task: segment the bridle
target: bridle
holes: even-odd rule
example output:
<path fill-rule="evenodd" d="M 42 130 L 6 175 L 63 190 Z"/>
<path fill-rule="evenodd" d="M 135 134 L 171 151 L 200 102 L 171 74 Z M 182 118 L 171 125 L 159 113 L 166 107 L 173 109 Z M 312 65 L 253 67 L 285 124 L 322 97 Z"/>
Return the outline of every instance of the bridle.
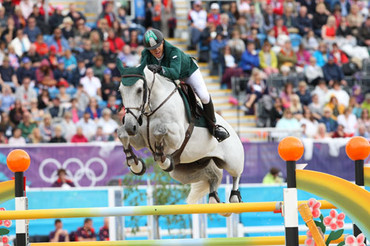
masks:
<path fill-rule="evenodd" d="M 123 75 L 122 74 L 122 78 L 129 78 L 136 77 L 142 79 L 144 83 L 143 88 L 143 97 L 142 104 L 138 107 L 129 107 L 125 108 L 127 114 L 131 114 L 137 121 L 140 126 L 142 125 L 143 121 L 143 116 L 147 117 L 147 135 L 149 146 L 152 152 L 154 153 L 154 149 L 152 147 L 150 143 L 149 127 L 150 123 L 150 117 L 158 111 L 176 92 L 178 90 L 178 86 L 174 83 L 175 87 L 172 91 L 166 98 L 166 99 L 159 104 L 154 110 L 152 110 L 150 105 L 151 97 L 152 90 L 155 82 L 155 73 L 153 73 L 153 78 L 150 89 L 148 86 L 146 78 L 144 76 L 135 74 Z M 133 110 L 137 110 L 141 113 L 139 114 L 141 115 L 137 116 L 131 111 Z M 122 123 L 124 124 L 125 117 L 122 118 Z M 146 109 L 147 108 L 150 110 L 146 111 Z"/>

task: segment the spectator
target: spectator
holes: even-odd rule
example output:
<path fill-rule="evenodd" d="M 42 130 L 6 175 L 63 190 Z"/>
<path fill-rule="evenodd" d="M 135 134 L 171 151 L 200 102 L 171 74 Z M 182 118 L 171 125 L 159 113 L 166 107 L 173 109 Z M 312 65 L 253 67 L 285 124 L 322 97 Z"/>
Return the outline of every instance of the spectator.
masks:
<path fill-rule="evenodd" d="M 242 15 L 238 18 L 237 23 L 235 27 L 235 30 L 239 31 L 240 35 L 240 37 L 245 43 L 247 42 L 247 38 L 249 31 L 250 33 L 250 28 L 248 24 L 245 16 Z"/>
<path fill-rule="evenodd" d="M 19 86 L 16 74 L 14 69 L 11 65 L 10 67 L 10 61 L 9 57 L 5 56 L 3 60 L 3 64 L 0 67 L 0 85 L 3 86 L 5 82 L 5 84 L 7 84 L 13 88 L 17 87 Z"/>
<path fill-rule="evenodd" d="M 63 7 L 61 6 L 57 6 L 52 15 L 49 19 L 49 21 L 50 31 L 53 32 L 53 30 L 59 29 L 61 35 L 61 31 L 58 27 L 61 25 L 62 25 L 64 17 L 62 13 L 63 9 Z M 55 35 L 55 30 L 54 33 Z"/>
<path fill-rule="evenodd" d="M 284 110 L 283 117 L 277 122 L 276 127 L 277 129 L 286 130 L 296 130 L 300 129 L 300 125 L 297 119 L 293 117 L 293 115 L 289 108 Z"/>
<path fill-rule="evenodd" d="M 242 55 L 240 66 L 246 74 L 251 74 L 253 68 L 258 68 L 260 64 L 258 55 L 255 49 L 255 45 L 253 42 L 249 42 L 246 50 Z"/>
<path fill-rule="evenodd" d="M 91 118 L 91 117 L 90 113 L 86 111 L 81 119 L 76 123 L 77 128 L 80 127 L 83 129 L 83 134 L 86 138 L 90 139 L 96 132 L 97 125 L 96 124 Z M 78 134 L 78 129 L 77 132 Z"/>
<path fill-rule="evenodd" d="M 101 117 L 101 109 L 100 109 L 96 98 L 92 97 L 93 98 L 90 98 L 89 106 L 87 107 L 85 112 L 89 113 L 90 114 L 90 118 L 96 121 Z"/>
<path fill-rule="evenodd" d="M 303 108 L 301 103 L 300 102 L 299 96 L 297 94 L 293 94 L 292 96 L 291 94 L 291 102 L 290 107 L 289 107 L 291 112 L 294 116 L 296 118 L 299 120 L 302 118 L 303 112 Z"/>
<path fill-rule="evenodd" d="M 27 57 L 31 60 L 32 64 L 33 71 L 35 68 L 39 67 L 41 63 L 42 58 L 36 51 L 36 46 L 35 44 L 31 44 L 30 49 L 29 48 L 28 52 L 24 53 L 23 58 Z M 34 74 L 33 76 L 35 76 Z"/>
<path fill-rule="evenodd" d="M 67 231 L 65 230 L 63 230 L 63 225 L 61 220 L 60 219 L 56 219 L 54 225 L 55 223 L 55 231 L 52 231 L 49 235 L 49 241 L 52 242 L 69 242 L 69 236 Z"/>
<path fill-rule="evenodd" d="M 6 43 L 10 43 L 16 36 L 16 32 L 18 28 L 15 25 L 14 19 L 12 18 L 8 18 L 7 21 L 7 26 L 3 32 L 1 34 L 1 40 L 5 41 Z"/>
<path fill-rule="evenodd" d="M 37 124 L 33 122 L 30 114 L 28 111 L 25 111 L 23 115 L 21 123 L 18 126 L 22 133 L 22 137 L 27 141 L 25 142 L 29 142 L 29 138 L 33 129 L 37 127 Z"/>
<path fill-rule="evenodd" d="M 338 125 L 337 121 L 334 119 L 333 118 L 332 113 L 332 109 L 329 107 L 325 107 L 323 110 L 323 115 L 319 122 L 324 124 L 328 133 L 330 136 L 334 134 L 334 132 L 336 132 Z"/>
<path fill-rule="evenodd" d="M 255 112 L 254 111 L 254 107 L 255 103 L 257 103 L 259 99 L 261 99 L 263 95 L 267 93 L 267 89 L 266 82 L 262 79 L 261 72 L 259 69 L 255 68 L 256 69 L 253 69 L 251 77 L 247 85 L 247 100 L 244 105 L 246 109 L 244 109 L 246 114 Z"/>
<path fill-rule="evenodd" d="M 291 69 L 294 69 L 296 64 L 297 64 L 297 58 L 296 54 L 292 48 L 292 46 L 290 40 L 287 40 L 284 45 L 283 47 L 277 55 L 279 68 L 282 69 L 282 67 L 287 67 Z"/>
<path fill-rule="evenodd" d="M 92 48 L 92 43 L 91 38 L 83 41 L 83 49 L 81 53 L 79 54 L 78 58 L 83 61 L 84 61 L 85 65 L 89 66 L 89 67 L 93 65 L 93 61 L 96 55 L 96 53 Z M 96 31 L 92 32 L 94 33 L 91 33 L 90 37 L 92 37 L 95 35 L 100 38 L 99 39 L 100 45 L 99 50 L 100 52 L 101 46 L 100 37 Z M 94 35 L 92 34 L 95 33 Z M 96 51 L 98 51 L 97 49 Z"/>
<path fill-rule="evenodd" d="M 309 138 L 313 138 L 317 135 L 318 131 L 318 127 L 319 123 L 317 121 L 314 117 L 312 113 L 309 109 L 305 109 L 303 117 L 300 121 L 301 126 L 304 125 L 305 125 L 305 133 L 304 131 L 305 136 Z"/>
<path fill-rule="evenodd" d="M 90 99 L 90 98 L 86 92 L 83 88 L 83 85 L 79 84 L 77 88 L 77 92 L 75 93 L 74 98 L 77 99 L 77 107 L 79 111 L 84 112 L 85 112 L 86 109 L 89 103 Z"/>
<path fill-rule="evenodd" d="M 107 217 L 105 218 L 104 219 L 104 223 L 103 227 L 100 228 L 99 233 L 99 237 L 100 241 L 109 241 L 109 218 Z"/>
<path fill-rule="evenodd" d="M 312 101 L 308 106 L 308 108 L 311 112 L 313 116 L 316 120 L 320 120 L 323 113 L 322 106 L 319 102 L 319 98 L 317 94 L 316 93 L 312 93 L 311 100 Z"/>
<path fill-rule="evenodd" d="M 272 74 L 275 74 L 279 72 L 277 66 L 278 66 L 277 59 L 276 55 L 274 54 L 276 53 L 271 50 L 271 44 L 267 41 L 266 40 L 262 48 L 262 49 L 259 53 L 260 66 L 268 76 Z"/>
<path fill-rule="evenodd" d="M 365 126 L 367 132 L 370 132 L 370 120 L 369 111 L 367 109 L 363 109 L 361 113 L 361 115 L 359 119 L 358 120 L 358 124 L 361 125 Z"/>
<path fill-rule="evenodd" d="M 338 100 L 340 104 L 342 104 L 346 107 L 348 106 L 349 102 L 349 96 L 347 92 L 341 88 L 341 86 L 339 82 L 334 82 L 333 87 L 328 93 L 327 96 L 330 97 L 333 95 L 335 95 Z"/>
<path fill-rule="evenodd" d="M 357 117 L 355 118 L 359 118 L 361 117 L 362 109 L 360 105 L 356 102 L 356 98 L 352 96 L 351 96 L 349 100 L 349 104 L 348 106 L 352 108 L 352 113 Z"/>
<path fill-rule="evenodd" d="M 326 131 L 326 127 L 324 123 L 320 123 L 319 125 L 318 123 L 318 128 L 317 133 L 314 138 L 314 139 L 319 140 L 325 140 L 330 139 L 329 135 Z"/>
<path fill-rule="evenodd" d="M 199 44 L 201 34 L 204 29 L 206 28 L 207 18 L 207 13 L 206 11 L 202 9 L 202 3 L 200 0 L 196 0 L 193 4 L 193 8 L 189 13 L 190 28 L 191 36 L 191 43 L 189 47 L 187 47 L 191 50 L 192 50 L 196 49 L 198 42 Z"/>
<path fill-rule="evenodd" d="M 363 124 L 359 124 L 358 129 L 355 135 L 358 136 L 360 136 L 368 139 L 369 137 L 369 133 L 367 129 Z"/>
<path fill-rule="evenodd" d="M 34 44 L 36 46 L 36 50 L 37 54 L 41 55 L 39 56 L 43 56 L 47 55 L 49 49 L 47 45 L 44 41 L 43 36 L 44 35 L 41 34 L 37 35 L 36 40 Z"/>
<path fill-rule="evenodd" d="M 219 3 L 212 3 L 210 7 L 210 12 L 207 17 L 207 23 L 211 25 L 211 29 L 215 30 L 216 28 L 220 23 L 220 8 L 218 4 Z"/>
<path fill-rule="evenodd" d="M 107 108 L 105 108 L 102 112 L 102 116 L 99 120 L 97 124 L 98 126 L 102 127 L 103 133 L 104 134 L 108 136 L 109 135 L 113 134 L 114 131 L 118 128 L 118 124 L 111 118 L 111 110 Z"/>
<path fill-rule="evenodd" d="M 108 68 L 106 68 L 104 72 L 104 74 L 103 81 L 101 89 L 102 93 L 102 99 L 105 101 L 107 101 L 109 96 L 112 95 L 116 96 L 118 87 L 113 81 L 112 76 L 111 70 Z"/>
<path fill-rule="evenodd" d="M 301 6 L 299 10 L 299 14 L 297 18 L 296 19 L 298 29 L 301 36 L 305 36 L 312 28 L 312 22 L 309 18 L 307 12 L 307 7 L 305 6 Z"/>
<path fill-rule="evenodd" d="M 264 177 L 262 183 L 265 184 L 281 184 L 283 183 L 282 174 L 279 168 L 273 167 L 272 167 L 269 172 Z"/>
<path fill-rule="evenodd" d="M 362 104 L 362 102 L 363 102 L 365 98 L 362 92 L 361 86 L 357 85 L 355 85 L 354 87 L 353 85 L 352 91 L 352 95 L 355 99 L 357 104 Z"/>
<path fill-rule="evenodd" d="M 52 105 L 47 108 L 46 112 L 50 114 L 52 118 L 53 123 L 60 123 L 63 117 L 65 110 L 61 105 L 59 96 L 55 96 L 52 101 Z"/>
<path fill-rule="evenodd" d="M 63 55 L 63 54 L 66 50 L 70 49 L 68 42 L 62 35 L 62 30 L 59 28 L 55 28 L 53 32 L 53 35 L 50 37 L 48 45 L 49 47 L 54 46 L 56 47 L 56 51 L 58 55 Z"/>
<path fill-rule="evenodd" d="M 67 171 L 64 169 L 58 169 L 57 173 L 58 177 L 58 179 L 53 183 L 52 187 L 59 187 L 66 188 L 75 187 L 73 181 L 67 178 Z"/>
<path fill-rule="evenodd" d="M 80 83 L 81 78 L 85 77 L 87 68 L 86 69 L 85 62 L 83 59 L 79 58 L 78 62 L 77 63 L 77 67 L 71 71 L 70 76 L 70 83 L 73 87 L 77 88 L 79 83 Z"/>
<path fill-rule="evenodd" d="M 76 4 L 74 3 L 70 3 L 69 6 L 69 12 L 67 16 L 71 18 L 75 24 L 78 20 L 81 20 L 79 19 L 86 21 L 86 18 L 82 12 L 78 11 L 77 12 Z"/>
<path fill-rule="evenodd" d="M 65 53 L 64 57 L 62 58 L 69 77 L 70 72 L 77 67 L 77 61 L 75 57 L 72 53 L 71 50 L 66 50 Z"/>
<path fill-rule="evenodd" d="M 72 98 L 70 102 L 71 104 L 71 106 L 69 107 L 67 112 L 70 112 L 72 116 L 72 121 L 75 123 L 77 123 L 82 116 L 83 116 L 84 110 L 83 111 L 79 109 L 78 104 L 79 99 L 77 98 Z M 89 99 L 87 97 L 87 104 Z M 85 109 L 86 109 L 86 107 L 82 107 Z M 81 94 L 84 95 L 86 94 Z"/>
<path fill-rule="evenodd" d="M 83 132 L 83 128 L 81 126 L 77 126 L 76 130 L 76 134 L 72 136 L 71 141 L 71 143 L 87 143 L 88 141 L 88 139 L 84 136 Z"/>
<path fill-rule="evenodd" d="M 106 69 L 107 68 L 104 64 L 104 58 L 102 56 L 98 55 L 95 60 L 94 64 L 92 68 L 94 72 L 94 75 L 101 81 L 103 80 L 103 76 L 104 72 Z"/>
<path fill-rule="evenodd" d="M 46 89 L 42 89 L 40 95 L 38 97 L 38 109 L 42 110 L 46 108 L 50 105 L 51 105 L 50 97 L 48 89 L 44 88 Z"/>
<path fill-rule="evenodd" d="M 284 108 L 289 108 L 290 106 L 291 100 L 291 96 L 294 94 L 293 89 L 293 84 L 291 83 L 286 83 L 284 86 L 284 88 L 280 95 L 280 97 L 282 100 L 282 104 Z"/>
<path fill-rule="evenodd" d="M 84 223 L 83 227 L 78 228 L 77 233 L 77 237 L 78 241 L 96 241 L 96 236 L 95 231 L 93 227 L 93 223 L 91 219 L 90 218 L 86 218 L 84 221 Z"/>
<path fill-rule="evenodd" d="M 21 129 L 17 128 L 14 128 L 13 131 L 13 136 L 9 138 L 8 144 L 11 145 L 22 146 L 26 145 L 26 140 L 22 137 L 22 133 Z"/>
<path fill-rule="evenodd" d="M 370 15 L 369 15 L 366 20 L 359 29 L 359 33 L 358 35 L 359 41 L 359 45 L 365 46 L 369 47 L 370 45 Z"/>
<path fill-rule="evenodd" d="M 19 124 L 23 116 L 23 112 L 25 111 L 20 100 L 16 100 L 14 104 L 14 107 L 10 110 L 9 115 L 11 121 L 16 127 Z"/>
<path fill-rule="evenodd" d="M 334 58 L 334 62 L 340 67 L 342 67 L 342 65 L 346 64 L 350 61 L 349 60 L 347 56 L 343 51 L 339 49 L 338 45 L 335 43 L 334 42 L 332 46 L 332 50 L 331 54 L 332 54 Z"/>
<path fill-rule="evenodd" d="M 303 106 L 304 107 L 308 107 L 308 106 L 311 102 L 311 96 L 309 91 L 308 91 L 306 82 L 302 81 L 298 83 L 298 91 L 296 93 L 299 97 L 300 101 Z"/>
<path fill-rule="evenodd" d="M 245 15 L 249 13 L 250 9 L 250 5 L 248 1 L 249 0 L 241 0 L 238 8 L 241 15 Z"/>
<path fill-rule="evenodd" d="M 274 105 L 270 112 L 270 117 L 271 127 L 275 127 L 277 122 L 283 117 L 283 113 L 284 111 L 281 98 L 277 97 L 275 100 Z"/>
<path fill-rule="evenodd" d="M 94 97 L 98 96 L 101 97 L 101 84 L 100 79 L 94 76 L 94 72 L 92 68 L 88 68 L 86 71 L 86 76 L 82 78 L 80 82 L 83 87 L 84 91 L 86 91 L 87 95 L 90 97 Z"/>
<path fill-rule="evenodd" d="M 227 41 L 220 32 L 216 36 L 216 38 L 212 40 L 210 45 L 211 49 L 211 54 L 212 64 L 211 75 L 218 75 L 220 71 L 219 70 L 219 66 L 221 62 L 221 49 L 222 49 L 226 46 L 227 42 Z"/>
<path fill-rule="evenodd" d="M 331 86 L 333 86 L 335 82 L 338 82 L 340 86 L 340 84 L 346 85 L 347 84 L 345 80 L 344 79 L 344 75 L 342 70 L 334 61 L 334 56 L 329 54 L 328 63 L 326 64 L 322 67 L 324 75 L 324 77 L 327 83 Z M 348 105 L 348 104 L 349 103 L 345 104 Z"/>
<path fill-rule="evenodd" d="M 353 136 L 355 133 L 358 126 L 356 117 L 353 113 L 352 115 L 352 108 L 348 107 L 344 110 L 344 114 L 339 115 L 338 118 L 338 124 L 344 126 L 344 132 L 349 136 Z"/>
<path fill-rule="evenodd" d="M 27 35 L 28 38 L 31 43 L 34 43 L 36 40 L 38 35 L 42 33 L 40 29 L 36 24 L 36 18 L 34 17 L 30 17 L 27 22 L 28 24 L 26 28 L 24 30 L 24 34 Z"/>
<path fill-rule="evenodd" d="M 26 20 L 23 16 L 22 11 L 19 5 L 16 5 L 14 9 L 14 11 L 13 16 L 12 16 L 15 22 L 15 26 L 19 29 L 23 29 L 26 25 Z"/>
<path fill-rule="evenodd" d="M 239 62 L 243 53 L 245 50 L 245 44 L 241 38 L 240 37 L 240 32 L 237 30 L 233 30 L 232 33 L 232 37 L 228 42 L 227 44 L 230 49 L 231 53 L 231 55 L 235 58 L 236 62 Z"/>
<path fill-rule="evenodd" d="M 40 29 L 42 33 L 49 34 L 49 26 L 47 22 L 45 22 L 45 18 L 44 16 L 40 14 L 40 10 L 37 4 L 36 3 L 33 7 L 33 11 L 30 17 L 34 17 L 36 20 L 37 25 Z"/>
<path fill-rule="evenodd" d="M 41 63 L 41 65 L 36 71 L 36 79 L 37 85 L 40 89 L 52 87 L 56 85 L 58 83 L 57 82 L 54 78 L 54 74 L 49 62 L 47 59 L 43 59 Z"/>
<path fill-rule="evenodd" d="M 108 140 L 108 136 L 103 133 L 103 129 L 100 125 L 99 127 L 98 125 L 96 133 L 91 137 L 90 141 L 93 142 L 107 142 Z"/>
<path fill-rule="evenodd" d="M 340 124 L 339 124 L 336 131 L 333 133 L 332 138 L 346 138 L 351 137 L 353 136 L 349 135 L 348 134 L 344 132 L 344 126 Z"/>
<path fill-rule="evenodd" d="M 32 120 L 38 123 L 39 122 L 40 122 L 43 116 L 44 112 L 43 110 L 38 109 L 38 102 L 37 98 L 35 98 L 30 100 L 30 109 L 29 109 L 31 116 Z"/>
<path fill-rule="evenodd" d="M 225 64 L 223 76 L 222 75 L 221 87 L 227 86 L 225 87 L 230 88 L 232 87 L 231 82 L 231 78 L 234 77 L 239 77 L 243 75 L 243 72 L 241 68 L 237 67 L 237 65 L 234 56 L 231 55 L 231 50 L 229 46 L 225 46 L 223 57 L 224 61 L 223 63 Z"/>
<path fill-rule="evenodd" d="M 322 39 L 327 43 L 331 44 L 335 41 L 336 37 L 337 28 L 336 23 L 335 17 L 332 15 L 328 17 L 327 22 L 326 24 L 322 26 L 321 35 Z"/>
<path fill-rule="evenodd" d="M 367 109 L 370 113 L 370 93 L 366 93 L 365 98 L 365 99 L 361 105 L 362 108 L 365 109 Z"/>
<path fill-rule="evenodd" d="M 9 115 L 5 112 L 2 112 L 1 115 L 0 128 L 0 132 L 3 132 L 6 138 L 10 138 L 12 135 L 13 128 L 14 124 L 10 121 Z"/>
<path fill-rule="evenodd" d="M 348 25 L 351 29 L 352 31 L 352 35 L 357 36 L 359 32 L 359 29 L 364 21 L 362 14 L 360 13 L 358 5 L 354 4 L 352 4 L 350 9 L 350 13 L 347 17 Z"/>
<path fill-rule="evenodd" d="M 67 70 L 65 68 L 64 60 L 61 58 L 59 58 L 58 61 L 56 68 L 53 69 L 54 78 L 56 81 L 57 85 L 60 81 L 68 79 L 69 75 Z"/>
<path fill-rule="evenodd" d="M 69 94 L 67 94 L 66 89 L 69 86 L 67 81 L 63 79 L 58 83 L 59 92 L 59 96 L 58 96 L 60 100 L 61 106 L 62 108 L 66 109 L 70 108 L 71 104 L 70 102 L 71 98 Z"/>
<path fill-rule="evenodd" d="M 76 127 L 75 123 L 72 119 L 72 113 L 68 111 L 64 113 L 64 118 L 61 123 L 61 124 L 63 135 L 68 142 L 71 140 L 72 136 L 76 134 Z"/>
<path fill-rule="evenodd" d="M 343 113 L 345 109 L 345 107 L 344 105 L 339 103 L 337 97 L 335 95 L 331 95 L 330 100 L 327 105 L 332 111 L 333 116 L 333 119 L 337 120 L 337 116 Z"/>
<path fill-rule="evenodd" d="M 324 42 L 321 42 L 319 45 L 319 46 L 318 50 L 314 52 L 313 56 L 315 57 L 318 66 L 323 67 L 326 63 L 328 60 L 329 54 L 327 46 Z"/>
<path fill-rule="evenodd" d="M 74 22 L 73 21 L 70 17 L 65 17 L 63 20 L 63 24 L 59 27 L 61 27 L 63 37 L 67 40 L 73 40 L 73 39 L 75 36 L 75 31 L 73 27 Z"/>
<path fill-rule="evenodd" d="M 316 35 L 320 37 L 321 36 L 322 28 L 327 22 L 328 16 L 328 11 L 324 3 L 318 3 L 316 7 L 316 11 L 313 17 L 312 23 L 313 25 L 313 29 Z"/>
<path fill-rule="evenodd" d="M 112 95 L 111 95 L 108 97 L 107 104 L 106 108 L 110 109 L 113 116 L 115 116 L 118 112 L 119 107 L 116 103 L 116 96 Z"/>
<path fill-rule="evenodd" d="M 30 59 L 28 57 L 24 57 L 22 60 L 22 64 L 24 65 L 18 68 L 16 73 L 17 77 L 17 80 L 23 83 L 24 78 L 29 77 L 29 78 L 31 82 L 35 82 L 36 78 L 35 71 L 32 67 L 32 63 Z"/>
<path fill-rule="evenodd" d="M 138 63 L 137 57 L 134 55 L 132 53 L 130 45 L 128 45 L 126 44 L 123 48 L 121 52 L 119 52 L 118 57 L 122 62 L 125 68 L 126 67 L 133 67 L 137 65 Z"/>
<path fill-rule="evenodd" d="M 318 49 L 319 45 L 317 38 L 315 36 L 314 32 L 311 30 L 309 30 L 307 34 L 302 40 L 302 42 L 305 48 L 311 53 L 315 52 Z"/>
<path fill-rule="evenodd" d="M 308 50 L 306 50 L 302 42 L 299 46 L 297 53 L 296 52 L 297 62 L 296 71 L 300 73 L 304 71 L 304 67 L 309 64 L 309 62 L 311 55 Z"/>
<path fill-rule="evenodd" d="M 257 38 L 258 30 L 254 28 L 253 27 L 247 36 L 247 42 L 253 42 L 255 45 L 255 49 L 259 50 L 261 49 L 261 45 L 258 36 Z"/>
<path fill-rule="evenodd" d="M 232 27 L 229 23 L 229 16 L 225 13 L 223 13 L 220 17 L 220 23 L 221 24 L 217 25 L 216 30 L 217 33 L 221 33 L 226 39 L 230 39 L 232 32 Z"/>
<path fill-rule="evenodd" d="M 315 57 L 311 56 L 309 62 L 309 64 L 304 67 L 304 72 L 305 76 L 307 79 L 309 84 L 313 86 L 314 86 L 318 85 L 319 81 L 323 79 L 324 76 L 321 67 L 316 64 L 316 60 Z"/>
<path fill-rule="evenodd" d="M 56 125 L 54 129 L 55 133 L 54 137 L 52 137 L 49 143 L 65 143 L 67 142 L 65 138 L 63 137 L 62 132 L 62 127 L 60 125 Z"/>
<path fill-rule="evenodd" d="M 287 28 L 288 33 L 295 33 L 295 34 L 299 33 L 298 25 L 297 20 L 293 12 L 294 10 L 292 6 L 290 6 L 285 9 L 285 13 L 283 15 L 284 26 Z"/>
<path fill-rule="evenodd" d="M 91 49 L 92 52 L 94 52 L 94 54 L 100 52 L 100 51 L 102 48 L 102 43 L 103 45 L 102 39 L 101 39 L 98 31 L 95 30 L 90 33 L 89 38 Z M 83 59 L 85 60 L 86 63 L 90 63 L 91 62 L 89 58 L 89 60 L 84 59 L 84 55 L 81 54 Z M 82 52 L 85 52 L 86 46 L 86 41 L 83 43 L 85 44 L 83 48 L 84 48 L 84 51 Z"/>
<path fill-rule="evenodd" d="M 264 13 L 263 14 L 263 32 L 265 33 L 272 29 L 274 27 L 275 21 L 275 16 L 273 12 L 273 8 L 271 4 L 268 4 L 265 9 Z"/>
<path fill-rule="evenodd" d="M 5 12 L 5 9 L 2 5 L 0 8 L 0 33 L 6 29 L 7 25 L 8 16 L 7 16 Z"/>
<path fill-rule="evenodd" d="M 2 112 L 6 112 L 7 114 L 13 105 L 14 105 L 16 98 L 12 92 L 11 87 L 8 85 L 6 84 L 2 86 L 2 92 L 0 95 L 0 106 L 1 104 L 0 111 Z"/>
<path fill-rule="evenodd" d="M 249 12 L 247 15 L 247 21 L 251 28 L 252 29 L 261 30 L 263 25 L 263 20 L 262 16 L 258 13 L 256 13 L 255 6 L 251 4 Z"/>
<path fill-rule="evenodd" d="M 110 49 L 113 53 L 117 53 L 118 51 L 122 50 L 122 49 L 125 44 L 125 42 L 119 37 L 117 37 L 114 31 L 114 29 L 110 29 L 108 32 L 108 36 L 107 41 L 108 41 L 110 45 Z"/>
<path fill-rule="evenodd" d="M 40 124 L 39 126 L 40 132 L 44 143 L 45 142 L 49 142 L 51 139 L 54 133 L 54 130 L 52 124 L 52 119 L 51 115 L 46 113 L 43 118 L 43 120 Z"/>
<path fill-rule="evenodd" d="M 344 44 L 348 43 L 354 45 L 355 47 L 356 43 L 356 39 L 352 34 L 352 32 L 350 28 L 347 23 L 347 21 L 345 17 L 342 17 L 340 21 L 340 25 L 339 25 L 336 33 L 338 42 L 342 42 Z"/>
<path fill-rule="evenodd" d="M 31 134 L 29 138 L 30 143 L 35 144 L 42 143 L 43 140 L 41 135 L 40 131 L 41 130 L 37 127 L 33 129 Z"/>
<path fill-rule="evenodd" d="M 281 35 L 283 34 L 285 35 L 289 35 L 288 30 L 286 26 L 284 26 L 284 20 L 279 16 L 277 16 L 275 22 L 276 23 L 274 27 L 273 28 L 275 36 L 275 38 L 277 38 Z"/>
<path fill-rule="evenodd" d="M 228 13 L 230 22 L 230 24 L 234 26 L 236 23 L 240 15 L 237 4 L 236 2 L 230 2 L 230 8 Z"/>

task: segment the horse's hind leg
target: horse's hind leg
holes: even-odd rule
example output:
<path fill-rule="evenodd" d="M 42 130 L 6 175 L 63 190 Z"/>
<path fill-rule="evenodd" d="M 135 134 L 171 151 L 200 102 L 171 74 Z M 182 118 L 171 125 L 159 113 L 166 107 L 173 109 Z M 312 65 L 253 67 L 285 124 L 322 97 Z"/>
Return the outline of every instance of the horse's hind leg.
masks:
<path fill-rule="evenodd" d="M 238 203 L 242 202 L 242 199 L 240 194 L 239 187 L 240 176 L 236 177 L 233 177 L 233 187 L 230 194 L 229 201 L 231 203 Z"/>

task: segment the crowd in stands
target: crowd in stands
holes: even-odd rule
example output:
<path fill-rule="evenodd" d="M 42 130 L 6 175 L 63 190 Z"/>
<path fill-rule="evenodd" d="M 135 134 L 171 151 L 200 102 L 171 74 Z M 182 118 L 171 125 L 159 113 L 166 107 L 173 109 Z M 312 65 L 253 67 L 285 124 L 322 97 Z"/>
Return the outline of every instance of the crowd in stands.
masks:
<path fill-rule="evenodd" d="M 0 0 L 0 111 L 1 115 L 0 128 L 0 143 L 19 145 L 27 143 L 56 143 L 71 142 L 75 143 L 95 141 L 118 141 L 117 128 L 124 114 L 120 107 L 120 96 L 117 92 L 121 77 L 115 65 L 117 56 L 125 66 L 135 66 L 139 64 L 142 49 L 142 37 L 146 29 L 154 26 L 162 29 L 167 36 L 174 36 L 174 7 L 171 0 L 147 2 L 144 18 L 129 19 L 127 12 L 130 7 L 121 5 L 117 10 L 114 1 L 103 1 L 102 10 L 94 23 L 88 23 L 83 13 L 79 11 L 73 2 L 66 7 L 49 5 L 46 11 L 43 0 Z M 168 25 L 164 21 L 172 24 Z"/>
<path fill-rule="evenodd" d="M 189 14 L 191 41 L 190 49 L 199 49 L 199 60 L 212 63 L 211 73 L 222 76 L 221 84 L 223 88 L 237 88 L 246 91 L 246 100 L 238 103 L 233 97 L 231 102 L 243 104 L 242 108 L 246 114 L 255 114 L 257 118 L 257 125 L 263 127 L 275 127 L 281 129 L 302 129 L 303 136 L 319 139 L 326 139 L 332 137 L 348 137 L 356 135 L 369 137 L 370 131 L 369 107 L 370 103 L 370 62 L 369 58 L 370 46 L 370 2 L 365 0 L 243 0 L 239 2 L 212 2 L 208 12 L 203 1 L 196 0 Z"/>

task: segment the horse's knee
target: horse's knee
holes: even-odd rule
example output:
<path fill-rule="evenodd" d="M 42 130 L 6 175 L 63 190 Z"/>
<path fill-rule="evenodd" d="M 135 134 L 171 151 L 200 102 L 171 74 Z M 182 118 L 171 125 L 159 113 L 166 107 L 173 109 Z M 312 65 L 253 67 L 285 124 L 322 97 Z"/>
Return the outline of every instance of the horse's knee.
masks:
<path fill-rule="evenodd" d="M 158 139 L 161 138 L 162 138 L 167 134 L 168 130 L 166 126 L 162 124 L 160 125 L 156 125 L 158 126 L 154 129 L 153 133 L 154 137 Z"/>

